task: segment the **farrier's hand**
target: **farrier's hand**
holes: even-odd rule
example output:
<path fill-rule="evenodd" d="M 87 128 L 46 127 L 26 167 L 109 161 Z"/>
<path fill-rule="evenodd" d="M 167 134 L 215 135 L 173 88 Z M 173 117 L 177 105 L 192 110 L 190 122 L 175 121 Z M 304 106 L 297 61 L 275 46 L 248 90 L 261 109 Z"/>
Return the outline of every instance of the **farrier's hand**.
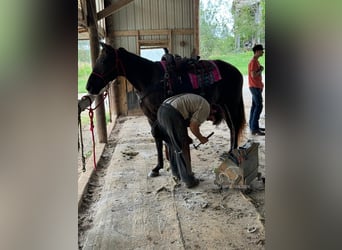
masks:
<path fill-rule="evenodd" d="M 198 137 L 198 138 L 202 144 L 206 144 L 204 143 L 208 142 L 208 138 L 203 136 L 202 136 Z"/>

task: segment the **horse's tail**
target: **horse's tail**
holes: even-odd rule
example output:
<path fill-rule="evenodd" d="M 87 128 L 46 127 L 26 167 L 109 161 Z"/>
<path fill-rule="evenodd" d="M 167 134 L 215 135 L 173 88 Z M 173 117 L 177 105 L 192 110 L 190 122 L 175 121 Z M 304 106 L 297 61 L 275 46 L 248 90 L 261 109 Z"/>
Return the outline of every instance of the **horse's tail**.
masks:
<path fill-rule="evenodd" d="M 241 94 L 240 102 L 238 107 L 238 111 L 237 120 L 238 118 L 236 125 L 237 123 L 237 140 L 238 144 L 239 144 L 243 136 L 243 132 L 246 126 L 246 120 L 244 104 L 243 97 Z"/>

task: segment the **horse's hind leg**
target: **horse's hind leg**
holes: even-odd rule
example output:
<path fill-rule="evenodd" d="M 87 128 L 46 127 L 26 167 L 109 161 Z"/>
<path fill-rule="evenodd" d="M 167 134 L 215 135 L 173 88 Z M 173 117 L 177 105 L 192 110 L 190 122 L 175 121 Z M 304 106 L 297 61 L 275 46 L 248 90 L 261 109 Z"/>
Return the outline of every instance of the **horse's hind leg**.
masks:
<path fill-rule="evenodd" d="M 168 145 L 167 144 L 166 149 L 168 153 L 170 165 L 172 174 L 176 179 L 180 180 L 180 176 L 177 164 L 175 155 L 175 151 L 172 145 Z"/>
<path fill-rule="evenodd" d="M 229 112 L 227 105 L 224 105 L 224 108 L 223 108 L 225 116 L 225 119 L 230 131 L 230 147 L 229 152 L 230 152 L 235 148 L 237 148 L 237 133 L 234 124 L 231 112 Z"/>
<path fill-rule="evenodd" d="M 159 170 L 163 168 L 163 153 L 162 148 L 163 150 L 163 144 L 162 139 L 158 138 L 154 138 L 155 140 L 157 151 L 158 159 L 158 163 L 156 167 L 152 169 L 152 171 L 147 175 L 150 177 L 155 177 L 159 176 Z"/>

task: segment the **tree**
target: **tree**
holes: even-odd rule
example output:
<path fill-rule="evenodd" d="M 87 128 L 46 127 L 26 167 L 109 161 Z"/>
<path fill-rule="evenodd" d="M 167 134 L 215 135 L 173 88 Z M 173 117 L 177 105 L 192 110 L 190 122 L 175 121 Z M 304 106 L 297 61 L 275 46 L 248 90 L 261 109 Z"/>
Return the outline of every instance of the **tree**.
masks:
<path fill-rule="evenodd" d="M 220 54 L 229 52 L 232 48 L 233 42 L 233 37 L 230 30 L 228 26 L 232 21 L 226 12 L 230 10 L 222 7 L 228 7 L 227 0 L 219 0 L 215 1 L 206 1 L 206 6 L 202 0 L 200 4 L 200 55 L 205 58 L 213 54 L 213 53 Z"/>
<path fill-rule="evenodd" d="M 264 30 L 265 24 L 265 0 L 258 1 L 252 1 L 243 3 L 243 4 L 238 1 L 233 1 L 231 11 L 233 16 L 234 22 L 233 31 L 235 39 L 235 47 L 238 51 L 242 47 L 244 47 L 245 43 L 249 43 L 251 45 L 263 42 L 265 38 L 265 34 Z"/>
<path fill-rule="evenodd" d="M 251 46 L 256 43 L 264 43 L 265 39 L 265 0 L 248 0 L 243 1 L 235 0 L 209 0 L 207 1 L 200 1 L 200 55 L 204 58 L 214 54 L 226 54 L 234 50 L 239 51 L 242 47 L 243 49 L 246 42 L 249 42 Z M 232 1 L 232 5 L 228 4 Z"/>

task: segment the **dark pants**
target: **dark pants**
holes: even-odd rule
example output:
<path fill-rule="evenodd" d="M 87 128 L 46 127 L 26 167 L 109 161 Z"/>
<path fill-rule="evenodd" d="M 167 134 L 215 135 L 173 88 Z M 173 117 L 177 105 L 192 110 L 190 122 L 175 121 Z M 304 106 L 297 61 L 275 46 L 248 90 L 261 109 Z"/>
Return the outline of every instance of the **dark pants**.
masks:
<path fill-rule="evenodd" d="M 252 132 L 253 131 L 258 131 L 259 129 L 259 119 L 263 108 L 262 89 L 258 88 L 251 87 L 248 89 L 250 89 L 252 96 L 252 104 L 250 112 L 249 126 Z"/>
<path fill-rule="evenodd" d="M 189 144 L 187 126 L 188 128 L 188 123 L 178 111 L 169 104 L 162 104 L 158 111 L 157 115 L 158 125 L 162 131 L 162 133 L 166 135 L 163 139 L 166 143 L 168 147 L 171 167 L 173 175 L 179 178 L 188 185 L 191 185 L 195 180 L 192 172 L 191 165 L 190 151 Z"/>

